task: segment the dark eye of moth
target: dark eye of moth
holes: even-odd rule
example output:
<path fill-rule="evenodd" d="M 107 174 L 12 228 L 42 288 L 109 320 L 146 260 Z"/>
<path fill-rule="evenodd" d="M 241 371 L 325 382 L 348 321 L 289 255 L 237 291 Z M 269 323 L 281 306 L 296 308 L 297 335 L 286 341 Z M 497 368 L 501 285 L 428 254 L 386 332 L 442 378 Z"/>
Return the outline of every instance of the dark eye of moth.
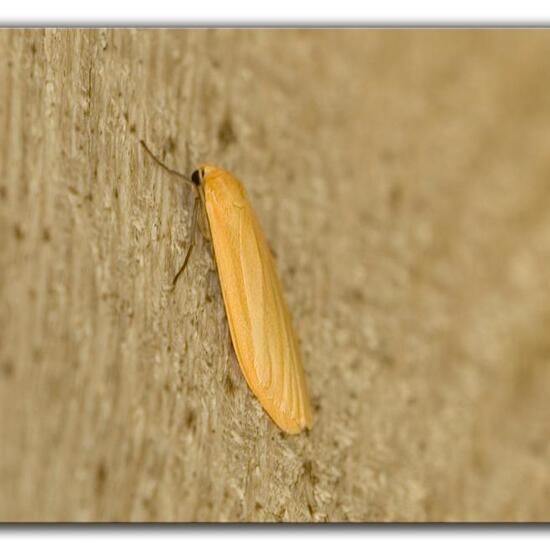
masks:
<path fill-rule="evenodd" d="M 192 173 L 191 178 L 192 181 L 195 185 L 200 186 L 202 179 L 204 175 L 204 171 L 201 169 L 197 169 L 199 170 L 196 170 Z"/>

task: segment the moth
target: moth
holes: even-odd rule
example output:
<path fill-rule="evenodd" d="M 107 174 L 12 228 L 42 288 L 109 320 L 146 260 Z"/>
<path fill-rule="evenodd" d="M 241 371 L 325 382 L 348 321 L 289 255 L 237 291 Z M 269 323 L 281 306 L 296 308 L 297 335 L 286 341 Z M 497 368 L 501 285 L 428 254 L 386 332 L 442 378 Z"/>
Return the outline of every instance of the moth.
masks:
<path fill-rule="evenodd" d="M 312 427 L 312 413 L 299 346 L 271 252 L 243 185 L 229 171 L 207 164 L 199 165 L 190 178 L 168 167 L 151 152 L 145 143 L 141 141 L 143 147 L 156 163 L 194 187 L 196 194 L 191 223 L 191 240 L 183 263 L 173 280 L 174 285 L 186 267 L 196 240 L 198 214 L 201 210 L 208 227 L 207 238 L 211 240 L 233 346 L 240 368 L 249 387 L 276 425 L 286 433 L 295 434 Z"/>

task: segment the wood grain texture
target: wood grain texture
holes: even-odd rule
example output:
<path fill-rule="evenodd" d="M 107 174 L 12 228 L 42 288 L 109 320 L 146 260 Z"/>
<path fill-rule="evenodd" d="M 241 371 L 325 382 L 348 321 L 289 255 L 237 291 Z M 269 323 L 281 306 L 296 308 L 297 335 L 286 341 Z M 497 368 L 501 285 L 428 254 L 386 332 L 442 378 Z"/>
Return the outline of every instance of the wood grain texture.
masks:
<path fill-rule="evenodd" d="M 550 519 L 550 344 L 550 188 L 549 123 L 550 35 L 549 31 L 121 30 L 36 30 L 0 30 L 0 520 L 155 521 L 502 521 Z M 309 436 L 282 436 L 252 397 L 235 361 L 210 248 L 201 239 L 174 293 L 169 284 L 186 250 L 193 195 L 146 159 L 137 142 L 141 137 L 181 172 L 202 161 L 226 167 L 244 181 L 273 251 L 301 344 L 316 424 Z"/>

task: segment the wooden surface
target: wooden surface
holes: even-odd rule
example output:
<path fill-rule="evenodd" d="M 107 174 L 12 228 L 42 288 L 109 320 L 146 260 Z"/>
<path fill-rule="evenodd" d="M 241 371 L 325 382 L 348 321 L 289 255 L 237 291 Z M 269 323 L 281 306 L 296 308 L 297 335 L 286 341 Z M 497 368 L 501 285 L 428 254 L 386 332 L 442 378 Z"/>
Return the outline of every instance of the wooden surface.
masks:
<path fill-rule="evenodd" d="M 0 30 L 0 519 L 35 521 L 501 521 L 550 520 L 550 182 L 550 31 L 312 30 L 48 30 Z M 234 357 L 209 244 L 201 239 L 174 293 L 169 284 L 186 251 L 193 194 L 153 164 L 137 145 L 141 137 L 174 168 L 187 172 L 200 160 L 230 168 L 246 185 L 273 250 L 302 347 L 314 408 L 314 426 L 309 435 L 284 436 L 270 421 L 247 388 Z"/>

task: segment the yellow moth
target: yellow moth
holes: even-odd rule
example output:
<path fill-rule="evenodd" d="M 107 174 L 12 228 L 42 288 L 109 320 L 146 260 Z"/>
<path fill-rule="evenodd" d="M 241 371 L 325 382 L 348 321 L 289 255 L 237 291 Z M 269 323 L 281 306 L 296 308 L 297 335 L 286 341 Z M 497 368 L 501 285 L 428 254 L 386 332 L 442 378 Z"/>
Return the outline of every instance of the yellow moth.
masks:
<path fill-rule="evenodd" d="M 166 166 L 156 158 L 142 141 L 142 145 L 157 163 L 194 186 L 198 194 L 193 212 L 190 245 L 182 266 L 174 279 L 174 283 L 185 268 L 194 244 L 198 213 L 200 206 L 209 230 L 207 238 L 211 239 L 233 346 L 241 369 L 248 385 L 274 422 L 285 432 L 294 434 L 312 426 L 312 415 L 298 343 L 270 250 L 242 184 L 228 171 L 209 165 L 200 165 L 193 173 L 190 179 Z"/>

